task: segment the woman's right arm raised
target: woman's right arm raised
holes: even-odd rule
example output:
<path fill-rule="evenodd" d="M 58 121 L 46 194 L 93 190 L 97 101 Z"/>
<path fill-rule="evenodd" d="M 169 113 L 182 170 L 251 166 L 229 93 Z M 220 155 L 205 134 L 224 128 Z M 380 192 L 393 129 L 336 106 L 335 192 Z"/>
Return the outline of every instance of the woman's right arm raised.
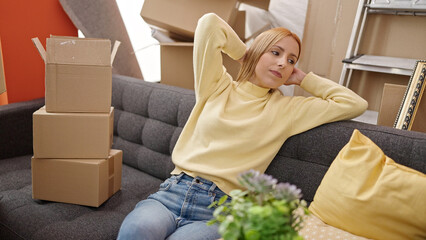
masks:
<path fill-rule="evenodd" d="M 236 60 L 240 59 L 244 54 L 246 50 L 246 46 L 239 38 L 232 28 L 224 21 L 214 13 L 208 13 L 199 19 L 195 33 L 193 59 L 195 83 L 194 84 L 197 99 L 210 96 L 211 93 L 215 91 L 220 84 L 220 80 L 225 71 L 223 66 L 221 53 L 222 51 L 227 54 L 232 58 Z"/>

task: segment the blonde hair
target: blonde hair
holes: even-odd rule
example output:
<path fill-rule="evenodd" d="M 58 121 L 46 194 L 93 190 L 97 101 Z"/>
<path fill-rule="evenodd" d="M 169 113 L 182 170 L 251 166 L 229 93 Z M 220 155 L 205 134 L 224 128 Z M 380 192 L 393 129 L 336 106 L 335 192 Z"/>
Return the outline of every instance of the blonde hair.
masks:
<path fill-rule="evenodd" d="M 299 38 L 296 34 L 285 28 L 280 27 L 278 28 L 274 28 L 266 31 L 257 36 L 252 44 L 247 51 L 242 63 L 242 65 L 238 73 L 236 80 L 238 82 L 247 81 L 254 74 L 256 66 L 261 56 L 267 51 L 274 45 L 283 38 L 289 36 L 295 39 L 299 46 L 299 58 L 301 50 L 301 42 Z"/>

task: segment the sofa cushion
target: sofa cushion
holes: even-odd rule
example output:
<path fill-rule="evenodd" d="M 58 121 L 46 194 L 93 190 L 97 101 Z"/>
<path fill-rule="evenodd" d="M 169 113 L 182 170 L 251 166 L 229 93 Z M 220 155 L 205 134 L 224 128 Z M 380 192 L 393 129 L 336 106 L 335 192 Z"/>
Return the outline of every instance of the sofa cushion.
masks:
<path fill-rule="evenodd" d="M 134 207 L 138 202 L 157 190 L 162 180 L 158 179 L 131 167 L 123 164 L 122 175 L 122 188 L 98 208 L 62 203 L 36 200 L 32 199 L 31 172 L 31 155 L 23 156 L 0 160 L 0 239 L 89 239 L 116 239 L 119 228 L 124 218 Z"/>
<path fill-rule="evenodd" d="M 394 162 L 391 158 L 387 157 L 376 144 L 357 130 L 355 130 L 349 142 L 340 152 L 331 165 L 321 183 L 309 208 L 313 213 L 326 223 L 357 235 L 375 239 L 426 239 L 426 207 L 425 203 L 426 195 L 426 175 L 420 172 Z"/>

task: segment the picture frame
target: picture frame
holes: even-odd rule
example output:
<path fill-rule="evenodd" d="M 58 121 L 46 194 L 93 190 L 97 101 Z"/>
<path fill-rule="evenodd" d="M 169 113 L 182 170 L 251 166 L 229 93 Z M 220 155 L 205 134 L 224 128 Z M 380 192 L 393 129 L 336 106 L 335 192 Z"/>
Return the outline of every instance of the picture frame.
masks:
<path fill-rule="evenodd" d="M 426 70 L 426 60 L 420 60 L 416 62 L 413 72 L 411 76 L 399 110 L 394 124 L 394 128 L 405 130 L 411 130 L 417 113 L 418 113 L 419 108 L 426 84 L 425 82 Z"/>

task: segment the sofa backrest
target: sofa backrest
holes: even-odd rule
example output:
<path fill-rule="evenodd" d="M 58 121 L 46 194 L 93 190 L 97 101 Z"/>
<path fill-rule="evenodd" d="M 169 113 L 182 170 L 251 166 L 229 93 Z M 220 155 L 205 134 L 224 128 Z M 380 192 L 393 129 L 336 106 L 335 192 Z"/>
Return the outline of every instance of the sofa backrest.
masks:
<path fill-rule="evenodd" d="M 158 178 L 163 179 L 167 178 L 174 167 L 171 161 L 171 153 L 195 103 L 194 91 L 155 83 L 151 83 L 129 77 L 113 75 L 113 84 L 112 104 L 115 108 L 114 125 L 114 141 L 113 148 L 124 150 L 123 159 L 124 163 Z M 278 153 L 266 172 L 272 175 L 281 182 L 289 182 L 301 188 L 305 200 L 311 202 L 318 186 L 331 163 L 345 144 L 349 141 L 354 129 L 358 129 L 375 143 L 390 157 L 397 162 L 425 173 L 426 169 L 426 134 L 401 130 L 351 121 L 342 121 L 323 125 L 292 137 L 287 140 Z"/>
<path fill-rule="evenodd" d="M 174 166 L 171 160 L 171 154 L 184 125 L 188 118 L 195 103 L 195 99 L 193 91 L 159 84 L 155 83 L 145 82 L 139 79 L 118 75 L 113 75 L 113 82 L 112 105 L 114 108 L 114 135 L 113 148 L 123 150 L 123 162 L 126 164 L 163 180 L 170 176 L 170 172 L 173 170 Z"/>
<path fill-rule="evenodd" d="M 426 173 L 426 134 L 422 133 L 402 130 L 352 121 L 341 121 L 323 125 L 292 137 L 286 141 L 269 167 L 266 172 L 272 175 L 282 182 L 289 182 L 297 185 L 302 191 L 305 200 L 311 202 L 319 185 L 327 170 L 339 152 L 348 142 L 354 130 L 357 129 L 363 134 L 369 138 L 382 149 L 384 153 L 398 163 L 412 168 L 424 173 Z"/>

